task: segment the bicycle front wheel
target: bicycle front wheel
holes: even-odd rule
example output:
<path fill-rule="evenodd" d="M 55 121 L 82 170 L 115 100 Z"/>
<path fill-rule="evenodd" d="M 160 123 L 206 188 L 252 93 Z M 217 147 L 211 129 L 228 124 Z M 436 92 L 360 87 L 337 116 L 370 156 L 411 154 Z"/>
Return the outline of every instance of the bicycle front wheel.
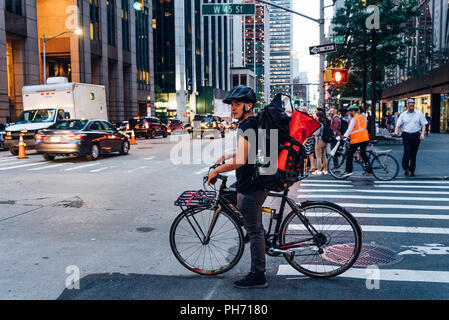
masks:
<path fill-rule="evenodd" d="M 344 209 L 335 204 L 328 202 L 306 202 L 301 205 L 302 220 L 295 211 L 291 212 L 282 223 L 281 230 L 280 249 L 289 250 L 294 254 L 284 254 L 285 258 L 291 266 L 300 272 L 311 277 L 326 278 L 332 277 L 340 274 L 349 269 L 356 261 L 361 250 L 362 242 L 362 232 L 360 226 L 352 215 Z"/>
<path fill-rule="evenodd" d="M 346 179 L 342 177 L 346 167 L 346 157 L 345 155 L 340 153 L 340 154 L 337 153 L 333 156 L 329 156 L 327 161 L 329 174 L 330 173 L 334 178 L 339 179 Z"/>
<path fill-rule="evenodd" d="M 220 211 L 209 240 L 205 240 L 214 215 L 214 210 L 210 209 L 196 210 L 187 210 L 178 215 L 175 219 L 171 227 L 170 234 L 170 243 L 172 251 L 179 262 L 188 269 L 194 272 L 205 275 L 216 275 L 228 271 L 238 263 L 244 251 L 244 238 L 242 229 L 235 220 L 226 211 Z"/>
<path fill-rule="evenodd" d="M 397 160 L 392 156 L 388 154 L 381 154 L 377 156 L 374 156 L 370 163 L 371 168 L 374 176 L 378 179 L 382 181 L 389 181 L 394 179 L 398 175 L 399 169 L 399 164 Z"/>

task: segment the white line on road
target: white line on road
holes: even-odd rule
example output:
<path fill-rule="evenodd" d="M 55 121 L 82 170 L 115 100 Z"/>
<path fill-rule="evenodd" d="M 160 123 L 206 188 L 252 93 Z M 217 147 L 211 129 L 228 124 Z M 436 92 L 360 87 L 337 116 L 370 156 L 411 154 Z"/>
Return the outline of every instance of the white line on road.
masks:
<path fill-rule="evenodd" d="M 443 220 L 449 220 L 449 215 L 443 215 L 421 214 L 400 214 L 384 213 L 378 214 L 380 213 L 351 213 L 354 217 L 361 218 L 366 218 L 387 219 L 422 219 Z"/>
<path fill-rule="evenodd" d="M 67 163 L 62 163 L 60 164 L 48 165 L 41 167 L 29 169 L 26 170 L 28 171 L 36 171 L 40 170 L 53 168 L 62 166 L 66 164 Z"/>
<path fill-rule="evenodd" d="M 439 191 L 431 191 L 397 190 L 384 190 L 386 189 L 378 190 L 373 190 L 351 189 L 302 189 L 298 189 L 298 192 L 312 193 L 327 192 L 348 192 L 371 193 L 381 193 L 404 194 L 416 194 L 423 195 L 421 194 L 440 195 L 449 195 L 449 192 Z"/>
<path fill-rule="evenodd" d="M 449 186 L 422 186 L 418 185 L 414 186 L 410 185 L 374 185 L 374 187 L 379 188 L 400 188 L 419 189 L 448 189 L 449 191 Z"/>
<path fill-rule="evenodd" d="M 319 197 L 321 199 L 332 199 L 336 198 L 341 199 L 358 199 L 369 200 L 381 200 L 404 201 L 425 201 L 444 202 L 448 202 L 449 198 L 440 198 L 442 197 L 437 198 L 417 197 L 401 197 L 379 196 L 357 195 L 340 195 L 342 194 L 336 195 L 304 195 L 302 194 L 297 197 L 300 198 L 315 198 Z"/>
<path fill-rule="evenodd" d="M 30 163 L 28 161 L 24 162 L 23 160 L 19 160 L 15 159 L 17 161 L 12 162 L 14 161 L 12 161 L 5 163 L 0 163 L 0 166 L 10 166 L 18 164 Z"/>
<path fill-rule="evenodd" d="M 6 167 L 0 168 L 1 171 L 14 169 L 19 168 L 28 167 L 42 164 L 40 163 L 32 163 L 30 164 L 26 164 L 15 166 L 10 167 Z"/>
<path fill-rule="evenodd" d="M 427 244 L 423 246 L 401 246 L 401 248 L 408 248 L 408 250 L 403 251 L 397 254 L 400 255 L 419 255 L 423 256 L 430 255 L 449 255 L 449 247 L 445 247 L 441 244 Z"/>
<path fill-rule="evenodd" d="M 134 172 L 138 170 L 147 168 L 146 166 L 143 166 L 129 170 L 125 171 L 126 173 L 130 173 Z"/>
<path fill-rule="evenodd" d="M 380 226 L 375 225 L 373 226 L 361 225 L 362 230 L 365 232 L 385 232 L 398 233 L 437 234 L 449 234 L 449 228 L 420 227 L 414 227 L 392 226 Z M 326 225 L 314 224 L 314 228 L 319 230 L 334 231 L 351 231 L 352 229 L 350 225 Z M 293 224 L 288 226 L 289 230 L 307 230 L 305 226 L 297 224 Z"/>
<path fill-rule="evenodd" d="M 449 283 L 449 271 L 437 271 L 417 270 L 395 269 L 379 269 L 379 281 L 392 281 L 415 282 L 447 283 Z M 365 268 L 352 268 L 337 277 L 363 279 L 372 279 L 372 270 Z M 298 271 L 289 265 L 280 265 L 278 271 L 277 275 L 298 275 Z M 305 266 L 313 270 L 315 266 Z"/>
<path fill-rule="evenodd" d="M 155 158 L 153 157 L 147 157 L 149 158 L 144 158 L 144 160 L 151 160 Z"/>
<path fill-rule="evenodd" d="M 418 180 L 420 181 L 414 180 L 404 180 L 402 181 L 396 180 L 392 183 L 395 184 L 436 184 L 449 184 L 449 181 L 431 180 L 430 181 L 424 180 Z M 375 184 L 380 184 L 385 183 L 384 181 L 374 181 Z"/>
<path fill-rule="evenodd" d="M 410 205 L 400 204 L 396 205 L 392 204 L 382 204 L 362 203 L 337 203 L 339 206 L 347 208 L 365 208 L 388 209 L 412 209 L 435 210 L 449 210 L 449 206 L 442 206 L 420 205 Z"/>
<path fill-rule="evenodd" d="M 328 183 L 345 184 L 352 184 L 352 181 L 348 180 L 307 180 L 307 183 L 324 183 L 322 182 Z"/>
<path fill-rule="evenodd" d="M 80 169 L 94 166 L 101 164 L 100 162 L 96 163 L 90 164 L 78 166 L 72 168 L 64 169 L 64 171 L 71 171 Z"/>
<path fill-rule="evenodd" d="M 95 173 L 103 171 L 109 168 L 110 167 L 102 167 L 104 168 L 94 169 L 95 170 L 90 170 L 90 172 Z"/>
<path fill-rule="evenodd" d="M 354 186 L 350 185 L 344 185 L 326 184 L 316 184 L 302 183 L 301 182 L 300 187 L 336 187 L 347 188 L 351 188 Z"/>

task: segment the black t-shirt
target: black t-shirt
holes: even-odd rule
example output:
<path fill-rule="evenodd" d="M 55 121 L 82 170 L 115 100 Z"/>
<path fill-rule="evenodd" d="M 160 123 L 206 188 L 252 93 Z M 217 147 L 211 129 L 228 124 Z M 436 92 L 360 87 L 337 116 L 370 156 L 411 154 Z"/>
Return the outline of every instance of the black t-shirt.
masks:
<path fill-rule="evenodd" d="M 250 146 L 248 154 L 248 158 L 246 164 L 236 170 L 236 178 L 237 180 L 235 184 L 236 190 L 240 193 L 247 193 L 253 191 L 256 187 L 252 182 L 254 171 L 255 157 L 257 153 L 257 137 L 258 123 L 256 117 L 251 116 L 239 124 L 238 130 L 238 134 L 237 139 L 241 136 L 250 143 Z M 251 141 L 249 137 L 256 137 L 256 142 Z"/>

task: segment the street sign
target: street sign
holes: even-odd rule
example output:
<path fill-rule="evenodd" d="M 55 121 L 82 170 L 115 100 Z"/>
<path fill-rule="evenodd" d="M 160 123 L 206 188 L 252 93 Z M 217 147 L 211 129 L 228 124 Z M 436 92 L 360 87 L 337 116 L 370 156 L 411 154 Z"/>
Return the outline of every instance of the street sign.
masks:
<path fill-rule="evenodd" d="M 343 36 L 330 36 L 325 38 L 326 42 L 330 44 L 332 43 L 339 44 L 344 44 L 345 42 L 345 37 Z"/>
<path fill-rule="evenodd" d="M 255 15 L 255 4 L 202 4 L 202 15 Z"/>
<path fill-rule="evenodd" d="M 325 44 L 327 45 L 322 45 L 310 47 L 309 48 L 310 55 L 327 53 L 330 52 L 335 52 L 336 50 L 336 44 Z"/>

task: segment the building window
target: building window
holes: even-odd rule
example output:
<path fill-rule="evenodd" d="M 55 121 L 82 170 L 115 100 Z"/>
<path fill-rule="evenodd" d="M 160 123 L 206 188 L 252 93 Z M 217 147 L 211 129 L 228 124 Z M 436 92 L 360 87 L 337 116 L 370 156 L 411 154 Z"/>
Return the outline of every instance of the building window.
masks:
<path fill-rule="evenodd" d="M 22 15 L 22 0 L 6 0 L 5 7 L 6 11 L 19 15 Z"/>
<path fill-rule="evenodd" d="M 98 0 L 89 0 L 90 6 L 90 32 L 91 40 L 100 40 L 99 33 L 99 9 Z"/>
<path fill-rule="evenodd" d="M 129 39 L 129 1 L 127 0 L 121 0 L 122 2 L 121 12 L 122 24 L 122 35 L 123 49 L 128 51 L 130 50 Z"/>
<path fill-rule="evenodd" d="M 239 86 L 239 76 L 238 74 L 234 74 L 233 77 L 233 87 Z"/>
<path fill-rule="evenodd" d="M 149 76 L 150 72 L 149 61 L 149 25 L 148 21 L 149 17 L 147 7 L 143 11 L 136 11 L 136 45 L 137 67 L 137 77 L 139 89 L 146 90 L 150 89 L 149 85 L 150 81 Z"/>
<path fill-rule="evenodd" d="M 116 46 L 116 36 L 115 9 L 115 0 L 107 0 L 106 5 L 107 3 L 107 16 L 108 36 L 108 44 L 112 46 Z"/>

